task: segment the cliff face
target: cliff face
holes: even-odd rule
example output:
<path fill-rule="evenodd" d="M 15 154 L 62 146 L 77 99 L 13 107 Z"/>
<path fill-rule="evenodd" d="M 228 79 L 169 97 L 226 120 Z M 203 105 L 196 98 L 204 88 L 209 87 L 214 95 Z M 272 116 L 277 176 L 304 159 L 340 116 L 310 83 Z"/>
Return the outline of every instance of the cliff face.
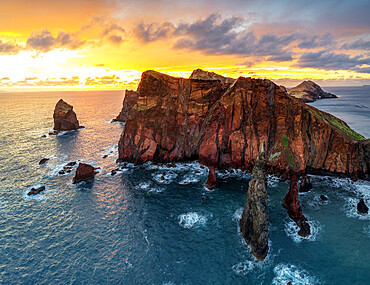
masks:
<path fill-rule="evenodd" d="M 140 164 L 150 160 L 165 161 L 178 161 L 198 159 L 201 163 L 219 168 L 235 167 L 251 170 L 255 163 L 260 143 L 265 140 L 268 159 L 266 170 L 271 173 L 298 172 L 332 172 L 362 178 L 368 178 L 370 166 L 370 142 L 349 128 L 345 122 L 329 114 L 307 105 L 293 97 L 269 80 L 255 79 L 241 77 L 233 82 L 217 80 L 187 79 L 172 77 L 152 71 L 143 72 L 138 89 L 138 99 L 134 107 L 134 116 L 127 121 L 119 142 L 119 161 L 128 161 Z"/>
<path fill-rule="evenodd" d="M 319 85 L 312 81 L 303 81 L 303 82 L 296 86 L 288 90 L 288 93 L 293 96 L 300 99 L 304 102 L 312 102 L 318 99 L 327 98 L 337 98 L 337 96 L 331 93 L 326 92 L 322 90 L 322 89 Z"/>
<path fill-rule="evenodd" d="M 61 131 L 73 130 L 77 130 L 80 127 L 77 118 L 76 114 L 73 110 L 73 106 L 60 99 L 57 103 L 55 107 L 53 116 L 54 122 L 54 130 Z"/>
<path fill-rule="evenodd" d="M 132 107 L 137 103 L 139 93 L 135 91 L 126 90 L 123 102 L 123 106 L 120 113 L 119 114 L 113 121 L 117 121 L 124 122 L 127 120 L 132 119 L 134 118 L 136 109 Z"/>

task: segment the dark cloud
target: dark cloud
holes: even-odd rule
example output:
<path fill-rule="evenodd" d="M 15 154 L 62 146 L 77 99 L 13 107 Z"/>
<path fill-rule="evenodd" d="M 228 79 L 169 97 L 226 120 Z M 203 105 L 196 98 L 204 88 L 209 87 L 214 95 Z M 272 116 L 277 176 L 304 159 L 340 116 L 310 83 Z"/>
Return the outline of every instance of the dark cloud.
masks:
<path fill-rule="evenodd" d="M 9 42 L 5 42 L 1 40 L 0 41 L 0 55 L 5 54 L 17 54 L 22 48 L 18 45 L 15 43 Z"/>
<path fill-rule="evenodd" d="M 369 73 L 370 75 L 370 67 L 361 67 L 363 68 L 359 67 L 355 67 L 357 68 L 353 68 L 352 70 L 359 73 Z"/>
<path fill-rule="evenodd" d="M 291 53 L 287 53 L 285 54 L 277 55 L 268 57 L 266 60 L 269 61 L 279 62 L 288 61 L 292 61 L 293 57 L 292 59 L 292 55 Z"/>
<path fill-rule="evenodd" d="M 67 33 L 61 30 L 55 38 L 51 32 L 46 29 L 44 29 L 40 31 L 35 31 L 31 33 L 31 34 L 27 40 L 27 47 L 38 51 L 47 52 L 55 48 L 61 48 L 76 49 L 83 45 L 85 42 L 78 39 L 76 34 Z"/>
<path fill-rule="evenodd" d="M 199 19 L 191 23 L 182 23 L 177 25 L 167 22 L 160 24 L 150 23 L 152 24 L 140 24 L 136 26 L 134 33 L 141 41 L 146 43 L 166 39 L 164 40 L 174 41 L 173 48 L 176 49 L 195 50 L 210 54 L 215 54 L 219 55 L 226 54 L 231 54 L 243 56 L 270 56 L 269 60 L 276 61 L 280 58 L 284 60 L 292 60 L 293 53 L 287 49 L 292 42 L 301 38 L 299 34 L 280 35 L 270 34 L 265 34 L 258 37 L 252 32 L 248 32 L 245 26 L 246 22 L 241 17 L 231 17 L 223 19 L 219 14 L 212 14 L 204 19 Z"/>
<path fill-rule="evenodd" d="M 148 24 L 141 23 L 137 25 L 134 29 L 134 35 L 141 41 L 145 43 L 156 41 L 162 39 L 167 38 L 173 35 L 175 28 L 173 24 L 168 22 L 163 22 L 165 23 L 158 24 L 154 23 Z"/>
<path fill-rule="evenodd" d="M 352 42 L 343 44 L 341 47 L 342 49 L 353 50 L 353 49 L 360 50 L 370 50 L 370 41 L 357 40 L 357 41 Z"/>
<path fill-rule="evenodd" d="M 336 44 L 336 42 L 334 37 L 331 33 L 327 33 L 323 35 L 315 35 L 310 37 L 306 37 L 297 45 L 299 48 L 306 49 L 310 49 L 319 47 L 323 47 L 332 46 Z"/>
<path fill-rule="evenodd" d="M 126 35 L 126 30 L 115 21 L 105 17 L 93 16 L 89 23 L 81 27 L 80 31 L 77 33 L 81 34 L 88 30 L 97 36 L 93 39 L 88 42 L 94 46 L 99 46 L 105 43 L 107 40 L 113 43 L 118 45 L 124 42 L 124 38 Z"/>
<path fill-rule="evenodd" d="M 110 41 L 115 44 L 120 44 L 124 41 L 122 37 L 118 35 L 111 35 L 109 38 Z"/>
<path fill-rule="evenodd" d="M 312 52 L 306 53 L 301 56 L 297 62 L 296 66 L 300 67 L 309 68 L 316 68 L 330 70 L 347 70 L 362 66 L 363 65 L 370 65 L 370 58 L 363 58 L 360 56 L 355 56 L 351 57 L 350 55 L 344 54 L 338 54 L 334 52 L 326 51 L 321 51 L 317 52 Z"/>

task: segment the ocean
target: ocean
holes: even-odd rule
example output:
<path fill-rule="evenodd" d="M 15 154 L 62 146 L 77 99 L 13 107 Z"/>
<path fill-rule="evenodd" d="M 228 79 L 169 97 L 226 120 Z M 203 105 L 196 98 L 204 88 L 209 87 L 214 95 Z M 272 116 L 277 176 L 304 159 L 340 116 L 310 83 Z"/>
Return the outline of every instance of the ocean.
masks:
<path fill-rule="evenodd" d="M 262 262 L 256 261 L 239 231 L 238 221 L 242 211 L 251 175 L 238 170 L 218 174 L 219 183 L 213 191 L 207 191 L 204 187 L 208 171 L 196 162 L 177 164 L 176 168 L 146 164 L 139 166 L 129 165 L 112 176 L 111 171 L 117 167 L 117 143 L 125 124 L 109 122 L 121 111 L 123 91 L 102 91 L 70 92 L 0 92 L 0 284 L 286 284 L 290 281 L 294 284 L 368 284 L 370 277 L 370 215 L 357 214 L 356 205 L 361 197 L 370 206 L 370 182 L 315 176 L 311 176 L 314 189 L 299 196 L 303 210 L 311 225 L 312 235 L 308 238 L 298 237 L 296 226 L 281 205 L 290 185 L 272 176 L 268 177 L 270 250 L 267 259 Z M 351 127 L 365 136 L 370 138 L 370 121 L 369 100 L 370 87 L 337 87 L 324 89 L 339 95 L 338 99 L 319 100 L 311 105 L 345 119 Z M 53 112 L 55 104 L 61 98 L 73 105 L 81 125 L 87 127 L 78 131 L 64 132 L 56 136 L 47 135 L 53 126 Z M 57 174 L 70 161 L 79 161 L 91 164 L 100 169 L 94 180 L 75 185 L 71 183 L 74 172 L 64 175 Z M 31 197 L 26 194 L 32 187 L 46 185 L 46 190 L 38 195 Z M 37 164 L 43 158 L 50 158 L 46 165 Z M 329 201 L 322 201 L 319 195 L 326 195 Z"/>

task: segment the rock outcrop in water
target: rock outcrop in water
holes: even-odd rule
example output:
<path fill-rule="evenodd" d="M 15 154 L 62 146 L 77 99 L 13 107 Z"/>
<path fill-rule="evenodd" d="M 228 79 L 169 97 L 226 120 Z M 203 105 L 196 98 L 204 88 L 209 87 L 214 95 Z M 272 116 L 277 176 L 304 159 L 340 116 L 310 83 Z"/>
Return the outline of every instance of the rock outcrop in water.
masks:
<path fill-rule="evenodd" d="M 293 174 L 291 180 L 288 194 L 285 197 L 283 201 L 283 206 L 286 208 L 290 218 L 294 220 L 300 229 L 298 233 L 300 236 L 305 237 L 310 235 L 310 227 L 308 223 L 307 218 L 303 215 L 301 207 L 299 202 L 298 195 L 298 188 L 297 186 L 299 177 L 295 174 Z"/>
<path fill-rule="evenodd" d="M 37 195 L 46 189 L 46 187 L 44 186 L 40 186 L 42 187 L 34 188 L 35 187 L 31 188 L 31 189 L 27 194 L 28 196 Z"/>
<path fill-rule="evenodd" d="M 292 172 L 301 173 L 323 173 L 330 172 L 360 178 L 369 178 L 370 160 L 370 142 L 354 131 L 343 121 L 329 114 L 312 107 L 289 95 L 282 89 L 269 80 L 247 78 L 241 77 L 231 83 L 227 81 L 176 78 L 153 71 L 147 71 L 142 74 L 141 82 L 138 87 L 138 96 L 133 115 L 126 122 L 124 130 L 119 141 L 119 161 L 126 161 L 140 164 L 148 161 L 169 162 L 199 159 L 200 163 L 218 168 L 241 168 L 251 171 L 255 163 L 261 141 L 265 141 L 268 158 L 266 165 L 266 172 L 281 175 Z"/>
<path fill-rule="evenodd" d="M 79 182 L 93 179 L 96 173 L 94 167 L 88 164 L 83 163 L 79 163 L 79 164 L 76 170 L 76 173 L 73 179 L 73 184 L 79 183 Z"/>
<path fill-rule="evenodd" d="M 54 130 L 59 131 L 61 131 L 76 130 L 80 128 L 79 123 L 77 119 L 76 113 L 73 110 L 73 106 L 60 99 L 56 105 L 54 111 L 54 116 L 53 114 L 54 122 Z"/>
<path fill-rule="evenodd" d="M 124 122 L 128 120 L 133 119 L 136 113 L 136 108 L 134 108 L 137 102 L 139 95 L 139 93 L 135 91 L 126 90 L 123 102 L 123 106 L 121 111 L 119 114 L 113 121 L 117 121 Z"/>
<path fill-rule="evenodd" d="M 268 228 L 269 216 L 267 212 L 267 205 L 268 199 L 266 187 L 267 185 L 266 177 L 264 171 L 265 158 L 264 155 L 264 144 L 261 144 L 261 150 L 257 160 L 257 162 L 252 171 L 252 179 L 249 183 L 249 186 L 243 212 L 240 221 L 240 229 L 246 243 L 250 245 L 254 256 L 259 260 L 263 260 L 266 258 L 268 251 L 268 239 L 269 235 Z"/>
<path fill-rule="evenodd" d="M 318 99 L 331 98 L 337 98 L 337 96 L 331 93 L 326 92 L 322 90 L 322 89 L 319 85 L 312 81 L 303 81 L 303 82 L 296 86 L 288 90 L 288 93 L 293 96 L 297 98 L 298 98 L 304 102 L 313 102 Z"/>
<path fill-rule="evenodd" d="M 357 205 L 357 211 L 362 214 L 367 214 L 369 209 L 365 203 L 363 199 L 360 199 L 359 203 Z"/>

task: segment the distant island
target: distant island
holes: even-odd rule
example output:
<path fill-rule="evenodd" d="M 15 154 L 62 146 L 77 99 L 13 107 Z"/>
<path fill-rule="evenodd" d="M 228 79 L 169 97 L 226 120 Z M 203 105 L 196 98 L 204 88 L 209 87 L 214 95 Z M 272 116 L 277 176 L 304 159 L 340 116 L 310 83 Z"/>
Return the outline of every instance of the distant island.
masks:
<path fill-rule="evenodd" d="M 331 93 L 323 91 L 321 87 L 317 84 L 315 82 L 308 80 L 310 81 L 304 81 L 295 87 L 288 89 L 287 90 L 288 94 L 302 100 L 302 101 L 306 103 L 309 102 L 313 102 L 318 99 L 337 98 L 339 98 L 337 96 Z"/>

